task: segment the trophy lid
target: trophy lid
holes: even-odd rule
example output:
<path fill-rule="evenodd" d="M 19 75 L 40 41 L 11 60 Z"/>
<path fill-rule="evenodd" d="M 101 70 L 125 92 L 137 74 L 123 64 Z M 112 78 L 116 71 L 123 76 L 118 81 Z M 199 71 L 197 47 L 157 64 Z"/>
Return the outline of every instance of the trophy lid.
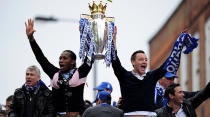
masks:
<path fill-rule="evenodd" d="M 104 6 L 102 3 L 102 1 L 100 1 L 99 5 L 96 5 L 95 2 L 94 0 L 92 6 L 91 6 L 89 2 L 89 9 L 91 13 L 91 14 L 102 13 L 100 14 L 105 14 L 106 9 L 107 5 L 107 2 Z"/>

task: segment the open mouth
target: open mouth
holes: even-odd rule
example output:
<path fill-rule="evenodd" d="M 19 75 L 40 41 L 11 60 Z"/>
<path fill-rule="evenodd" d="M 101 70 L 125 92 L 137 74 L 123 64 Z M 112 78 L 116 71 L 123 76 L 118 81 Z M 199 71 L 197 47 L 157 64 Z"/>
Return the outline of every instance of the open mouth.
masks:
<path fill-rule="evenodd" d="M 60 64 L 60 68 L 63 68 L 65 66 L 62 64 Z"/>
<path fill-rule="evenodd" d="M 26 82 L 27 84 L 31 84 L 32 81 L 31 80 L 27 80 Z"/>
<path fill-rule="evenodd" d="M 141 68 L 146 69 L 146 65 L 141 65 Z"/>

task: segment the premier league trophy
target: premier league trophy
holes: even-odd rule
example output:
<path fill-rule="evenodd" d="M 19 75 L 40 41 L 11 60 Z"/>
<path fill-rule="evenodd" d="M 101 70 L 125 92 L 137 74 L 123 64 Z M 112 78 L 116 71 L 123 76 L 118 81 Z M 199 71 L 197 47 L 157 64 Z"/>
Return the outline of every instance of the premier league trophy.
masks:
<path fill-rule="evenodd" d="M 103 5 L 101 0 L 99 4 L 100 5 L 96 5 L 95 1 L 93 1 L 92 7 L 89 3 L 89 9 L 91 13 L 91 15 L 85 14 L 81 14 L 80 25 L 80 51 L 79 56 L 83 61 L 86 56 L 86 55 L 92 59 L 98 60 L 103 59 L 105 60 L 107 66 L 109 66 L 111 62 L 112 51 L 114 51 L 113 42 L 112 38 L 113 40 L 114 22 L 114 17 L 106 17 L 105 14 L 107 3 L 104 5 Z"/>

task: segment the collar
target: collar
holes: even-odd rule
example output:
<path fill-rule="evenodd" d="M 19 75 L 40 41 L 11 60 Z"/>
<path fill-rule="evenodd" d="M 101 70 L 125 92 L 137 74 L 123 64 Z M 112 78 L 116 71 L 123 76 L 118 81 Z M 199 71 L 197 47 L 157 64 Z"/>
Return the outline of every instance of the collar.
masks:
<path fill-rule="evenodd" d="M 170 112 L 174 113 L 173 108 L 168 105 L 168 102 L 166 106 L 169 111 L 170 109 Z M 180 109 L 183 108 L 183 104 L 181 104 Z"/>
<path fill-rule="evenodd" d="M 178 111 L 177 112 L 177 113 L 176 113 L 173 111 L 171 112 L 176 114 L 181 110 L 180 109 L 184 110 L 183 109 L 183 105 L 181 103 L 181 105 Z"/>
<path fill-rule="evenodd" d="M 74 72 L 76 69 L 77 68 L 74 68 L 68 71 L 70 72 L 67 73 L 62 73 L 60 72 L 63 77 L 63 79 L 67 80 L 68 79 L 72 76 L 73 76 Z"/>
<path fill-rule="evenodd" d="M 168 105 L 168 102 L 166 105 L 166 109 L 170 111 L 171 112 L 173 112 L 173 108 Z"/>
<path fill-rule="evenodd" d="M 137 79 L 142 80 L 145 78 L 143 77 L 147 75 L 145 74 L 141 76 L 140 75 L 136 73 L 132 70 L 131 72 Z"/>
<path fill-rule="evenodd" d="M 101 103 L 102 106 L 109 106 L 109 104 L 105 103 Z"/>

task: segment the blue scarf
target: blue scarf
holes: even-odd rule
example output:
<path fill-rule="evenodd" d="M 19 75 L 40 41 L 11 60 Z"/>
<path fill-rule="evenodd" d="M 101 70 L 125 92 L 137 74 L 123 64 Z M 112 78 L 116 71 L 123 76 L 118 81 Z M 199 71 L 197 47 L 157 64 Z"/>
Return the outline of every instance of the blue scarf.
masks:
<path fill-rule="evenodd" d="M 26 83 L 24 84 L 26 89 L 28 92 L 32 92 L 36 90 L 40 85 L 40 83 L 44 82 L 39 80 L 36 84 L 37 85 L 32 86 L 28 86 Z"/>
<path fill-rule="evenodd" d="M 165 90 L 159 83 L 158 81 L 155 88 L 155 96 L 156 100 L 155 98 L 155 104 L 158 104 L 158 100 L 159 101 L 157 97 L 159 96 L 163 99 L 161 100 L 162 102 L 162 106 L 165 106 L 167 104 L 168 100 L 164 97 L 165 91 Z"/>
<path fill-rule="evenodd" d="M 181 52 L 184 46 L 186 46 L 186 48 L 183 53 L 186 54 L 188 54 L 193 51 L 193 49 L 197 48 L 198 44 L 198 42 L 196 42 L 200 39 L 197 39 L 190 35 L 186 33 L 184 33 L 180 35 L 175 42 L 174 47 L 173 45 L 173 49 L 170 55 L 165 64 L 164 69 L 171 73 L 176 74 L 179 67 L 180 63 Z"/>
<path fill-rule="evenodd" d="M 68 71 L 70 72 L 67 73 L 62 73 L 60 72 L 62 76 L 63 80 L 70 80 L 70 79 L 73 75 L 76 70 L 76 68 L 74 68 Z"/>

